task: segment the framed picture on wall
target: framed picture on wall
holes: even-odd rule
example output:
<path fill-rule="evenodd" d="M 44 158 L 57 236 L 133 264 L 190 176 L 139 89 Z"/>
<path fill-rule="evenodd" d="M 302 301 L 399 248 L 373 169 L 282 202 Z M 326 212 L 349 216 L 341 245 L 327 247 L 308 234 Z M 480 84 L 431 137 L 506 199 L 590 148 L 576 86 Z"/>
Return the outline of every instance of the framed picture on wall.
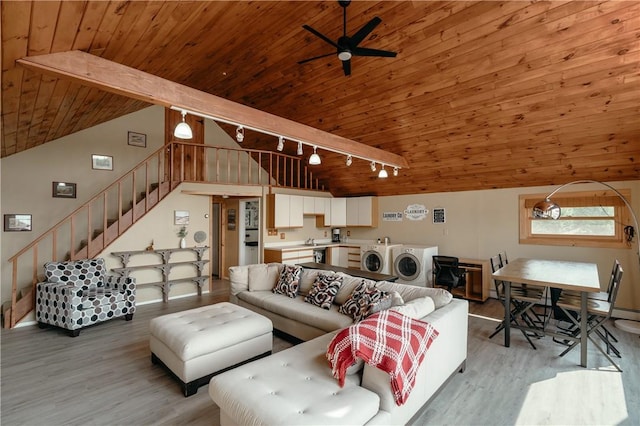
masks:
<path fill-rule="evenodd" d="M 146 134 L 129 131 L 128 134 L 128 145 L 140 147 L 146 147 Z"/>
<path fill-rule="evenodd" d="M 52 184 L 52 196 L 60 198 L 76 198 L 76 183 L 55 182 L 55 180 Z"/>
<path fill-rule="evenodd" d="M 12 232 L 17 231 L 32 231 L 32 214 L 4 214 L 4 231 Z"/>
<path fill-rule="evenodd" d="M 235 230 L 236 228 L 236 209 L 230 209 L 228 210 L 227 219 L 227 229 L 230 230 Z"/>
<path fill-rule="evenodd" d="M 104 155 L 92 154 L 92 168 L 96 170 L 113 170 L 113 157 Z"/>
<path fill-rule="evenodd" d="M 189 223 L 189 217 L 190 219 L 189 211 L 185 211 L 175 210 L 174 213 L 174 224 L 177 225 L 188 225 Z"/>

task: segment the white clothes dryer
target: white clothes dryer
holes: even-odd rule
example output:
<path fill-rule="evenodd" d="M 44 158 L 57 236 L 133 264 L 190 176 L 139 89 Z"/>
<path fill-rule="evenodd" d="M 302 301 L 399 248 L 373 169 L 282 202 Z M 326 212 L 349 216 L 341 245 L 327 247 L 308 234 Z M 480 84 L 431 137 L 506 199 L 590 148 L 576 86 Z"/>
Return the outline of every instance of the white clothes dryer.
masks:
<path fill-rule="evenodd" d="M 361 246 L 361 270 L 383 274 L 391 275 L 393 272 L 393 268 L 392 249 L 401 246 L 400 244 L 372 244 L 368 245 L 366 244 Z"/>
<path fill-rule="evenodd" d="M 432 287 L 432 256 L 438 255 L 438 246 L 405 245 L 393 249 L 392 252 L 394 268 L 394 274 L 398 276 L 398 283 L 410 284 L 425 287 Z"/>

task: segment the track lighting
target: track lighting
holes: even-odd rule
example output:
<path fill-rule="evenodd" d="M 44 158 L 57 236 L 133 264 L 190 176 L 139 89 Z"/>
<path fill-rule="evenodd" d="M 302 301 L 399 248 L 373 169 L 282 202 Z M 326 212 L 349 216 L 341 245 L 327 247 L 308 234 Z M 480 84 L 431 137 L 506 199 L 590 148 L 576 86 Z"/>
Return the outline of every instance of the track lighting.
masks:
<path fill-rule="evenodd" d="M 370 167 L 371 167 L 371 171 L 374 172 L 376 171 L 376 165 L 375 161 L 372 161 Z"/>
<path fill-rule="evenodd" d="M 393 170 L 393 176 L 398 176 L 399 172 L 399 171 L 398 167 L 394 167 Z"/>
<path fill-rule="evenodd" d="M 384 167 L 384 165 L 383 163 L 380 171 L 378 175 L 378 178 L 387 178 L 388 176 L 388 174 Z"/>
<path fill-rule="evenodd" d="M 346 166 L 351 166 L 353 160 L 352 155 L 348 155 L 346 161 Z"/>
<path fill-rule="evenodd" d="M 244 139 L 244 130 L 243 126 L 238 126 L 236 132 L 236 139 L 238 143 L 242 143 Z"/>
<path fill-rule="evenodd" d="M 313 153 L 309 158 L 308 163 L 311 165 L 319 165 L 321 164 L 321 160 L 319 156 L 316 152 L 317 147 L 315 145 L 313 148 L 314 152 Z"/>
<path fill-rule="evenodd" d="M 281 136 L 279 136 L 278 140 L 277 151 L 283 151 L 284 145 L 284 138 Z"/>
<path fill-rule="evenodd" d="M 186 122 L 185 119 L 187 112 L 183 110 L 181 111 L 182 117 L 182 121 L 175 127 L 174 132 L 174 136 L 181 139 L 192 139 L 193 137 L 192 129 L 190 127 Z"/>
<path fill-rule="evenodd" d="M 302 142 L 298 142 L 297 153 L 297 155 L 303 155 L 303 149 Z"/>

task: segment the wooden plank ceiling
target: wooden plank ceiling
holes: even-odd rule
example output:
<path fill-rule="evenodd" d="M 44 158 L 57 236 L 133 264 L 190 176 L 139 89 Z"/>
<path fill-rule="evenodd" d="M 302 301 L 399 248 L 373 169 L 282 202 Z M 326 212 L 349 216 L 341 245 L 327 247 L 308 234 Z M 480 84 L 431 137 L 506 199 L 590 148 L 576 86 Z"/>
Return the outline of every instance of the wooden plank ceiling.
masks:
<path fill-rule="evenodd" d="M 640 178 L 640 1 L 586 2 L 505 2 L 355 1 L 348 7 L 347 32 L 350 36 L 376 15 L 383 21 L 360 46 L 399 52 L 396 58 L 353 57 L 351 76 L 345 78 L 339 59 L 334 55 L 299 65 L 298 61 L 332 52 L 332 46 L 301 28 L 305 23 L 334 40 L 342 35 L 342 10 L 337 2 L 297 2 L 53 1 L 5 1 L 0 4 L 2 16 L 2 158 L 149 106 L 145 103 L 27 70 L 14 62 L 19 58 L 78 49 L 209 93 L 405 157 L 410 167 L 385 180 L 377 178 L 366 161 L 356 160 L 346 168 L 344 156 L 321 151 L 322 165 L 315 166 L 315 174 L 334 195 L 385 195 L 558 184 L 582 178 L 608 181 Z M 242 146 L 275 150 L 276 138 L 248 131 Z M 296 143 L 285 143 L 285 152 L 295 155 Z M 221 125 L 232 136 L 236 128 Z M 305 147 L 304 157 L 308 158 L 312 148 Z"/>

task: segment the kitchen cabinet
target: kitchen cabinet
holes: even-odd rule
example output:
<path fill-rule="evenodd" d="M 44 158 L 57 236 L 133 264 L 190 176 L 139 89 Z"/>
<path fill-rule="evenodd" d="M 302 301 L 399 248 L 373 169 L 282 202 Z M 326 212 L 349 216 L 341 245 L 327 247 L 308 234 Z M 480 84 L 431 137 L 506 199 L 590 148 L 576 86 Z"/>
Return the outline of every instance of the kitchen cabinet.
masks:
<path fill-rule="evenodd" d="M 329 256 L 330 260 L 330 264 L 334 266 L 344 267 L 344 268 L 348 267 L 348 247 L 336 246 L 338 247 L 333 247 L 329 248 L 330 252 Z"/>
<path fill-rule="evenodd" d="M 303 215 L 304 201 L 302 196 L 283 194 L 267 194 L 267 227 L 272 229 L 283 228 L 303 227 Z"/>
<path fill-rule="evenodd" d="M 377 197 L 366 196 L 368 197 L 354 197 L 346 199 L 346 226 L 377 227 L 378 211 L 378 201 Z"/>
<path fill-rule="evenodd" d="M 314 262 L 313 247 L 308 249 L 264 249 L 264 262 L 269 263 L 273 262 L 287 264 L 295 264 L 309 262 Z"/>
<path fill-rule="evenodd" d="M 347 267 L 355 269 L 361 269 L 361 246 L 347 246 L 347 254 L 348 258 Z"/>
<path fill-rule="evenodd" d="M 316 197 L 308 196 L 303 196 L 303 214 L 306 215 L 315 215 L 316 211 L 315 212 Z"/>
<path fill-rule="evenodd" d="M 346 226 L 347 222 L 346 205 L 346 198 L 331 198 L 331 209 L 330 226 L 338 227 L 342 227 Z"/>
<path fill-rule="evenodd" d="M 316 218 L 316 225 L 318 228 L 332 226 L 331 213 L 331 198 L 316 198 L 316 207 L 317 211 L 321 211 Z"/>

